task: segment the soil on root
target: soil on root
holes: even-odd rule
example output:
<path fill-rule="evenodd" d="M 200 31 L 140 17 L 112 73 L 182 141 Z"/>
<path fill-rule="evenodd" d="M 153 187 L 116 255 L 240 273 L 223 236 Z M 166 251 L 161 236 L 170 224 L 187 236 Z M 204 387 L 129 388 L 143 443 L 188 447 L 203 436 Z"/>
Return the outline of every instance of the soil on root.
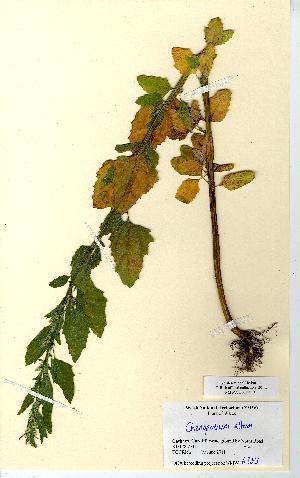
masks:
<path fill-rule="evenodd" d="M 273 329 L 276 334 L 276 328 L 277 322 L 273 323 L 265 329 L 260 331 L 252 329 L 248 330 L 244 330 L 242 335 L 232 341 L 230 345 L 233 352 L 232 356 L 235 358 L 235 368 L 236 374 L 246 372 L 253 372 L 262 365 L 262 361 L 264 354 L 264 345 L 270 342 L 271 338 L 268 333 Z"/>

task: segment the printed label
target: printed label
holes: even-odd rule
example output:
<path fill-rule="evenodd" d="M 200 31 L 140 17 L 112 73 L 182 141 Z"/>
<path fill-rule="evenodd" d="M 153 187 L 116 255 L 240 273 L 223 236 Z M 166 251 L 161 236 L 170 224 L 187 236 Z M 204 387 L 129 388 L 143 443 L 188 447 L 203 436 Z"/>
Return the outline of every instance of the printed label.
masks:
<path fill-rule="evenodd" d="M 243 396 L 248 397 L 269 397 L 276 398 L 279 393 L 279 377 L 245 377 L 223 376 L 204 376 L 204 396 L 217 397 L 222 397 L 235 396 L 239 397 Z"/>
<path fill-rule="evenodd" d="M 164 467 L 219 466 L 235 467 L 240 466 L 282 466 L 282 402 L 194 402 L 192 403 L 165 403 L 163 407 L 164 443 Z"/>

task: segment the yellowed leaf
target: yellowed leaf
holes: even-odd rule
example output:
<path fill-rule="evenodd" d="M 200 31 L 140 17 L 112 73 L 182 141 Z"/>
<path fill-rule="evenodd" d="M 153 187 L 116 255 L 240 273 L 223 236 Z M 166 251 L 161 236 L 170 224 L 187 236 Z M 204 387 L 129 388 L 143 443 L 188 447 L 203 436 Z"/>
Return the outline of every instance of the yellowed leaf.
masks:
<path fill-rule="evenodd" d="M 153 108 L 152 106 L 142 106 L 138 112 L 137 112 L 133 121 L 132 122 L 132 128 L 129 137 L 130 142 L 134 143 L 135 142 L 139 142 L 143 141 L 144 138 L 147 133 L 148 129 L 147 125 L 151 119 L 151 115 Z"/>
<path fill-rule="evenodd" d="M 174 140 L 177 139 L 184 139 L 189 132 L 188 128 L 184 124 L 180 116 L 179 109 L 180 103 L 176 98 L 165 113 L 163 120 L 159 127 L 157 127 L 153 135 L 152 144 L 154 148 L 158 145 L 165 141 L 167 137 Z"/>
<path fill-rule="evenodd" d="M 227 89 L 221 89 L 216 92 L 210 99 L 210 108 L 211 120 L 215 122 L 217 122 L 222 121 L 225 117 L 228 111 L 230 105 L 231 97 L 231 90 Z"/>
<path fill-rule="evenodd" d="M 199 133 L 194 133 L 193 135 L 192 133 L 191 139 L 193 147 L 199 149 L 203 146 L 205 136 Z"/>
<path fill-rule="evenodd" d="M 186 134 L 188 133 L 188 129 L 187 128 L 183 122 L 180 116 L 179 112 L 174 109 L 170 109 L 168 113 L 169 113 L 171 126 L 172 126 L 172 130 L 175 130 L 175 132 Z M 171 136 L 168 136 L 172 139 L 177 139 L 177 137 L 175 138 Z"/>
<path fill-rule="evenodd" d="M 169 116 L 166 111 L 166 113 L 159 127 L 155 130 L 153 134 L 152 145 L 154 148 L 158 145 L 162 144 L 164 142 L 168 135 L 171 129 L 171 121 Z"/>
<path fill-rule="evenodd" d="M 205 135 L 197 134 L 199 133 L 194 133 L 191 138 L 192 143 L 194 147 L 193 150 L 194 155 L 200 162 L 205 163 L 206 161 L 210 156 L 212 146 L 211 139 L 210 139 Z"/>
<path fill-rule="evenodd" d="M 216 16 L 216 18 L 211 19 L 207 27 L 205 27 L 205 38 L 207 43 L 212 43 L 218 45 L 224 44 L 226 42 L 231 38 L 234 32 L 233 30 L 224 30 L 223 28 L 223 24 L 220 18 Z"/>
<path fill-rule="evenodd" d="M 199 179 L 185 179 L 179 187 L 176 193 L 176 194 L 175 198 L 184 203 L 190 203 L 196 196 L 199 191 Z"/>
<path fill-rule="evenodd" d="M 234 168 L 234 164 L 232 163 L 220 164 L 216 164 L 215 162 L 215 172 L 219 172 L 228 171 L 232 170 Z"/>
<path fill-rule="evenodd" d="M 224 186 L 226 189 L 230 190 L 234 190 L 244 186 L 254 180 L 255 176 L 255 171 L 245 170 L 244 171 L 240 171 L 233 173 L 231 173 L 225 176 L 224 177 L 220 185 Z"/>
<path fill-rule="evenodd" d="M 189 159 L 185 158 L 182 156 L 177 156 L 179 157 L 175 157 L 171 160 L 171 164 L 176 171 L 180 174 L 182 175 L 195 176 L 201 176 L 202 170 L 202 164 L 196 159 Z"/>
<path fill-rule="evenodd" d="M 197 55 L 193 54 L 193 53 L 190 49 L 186 48 L 176 47 L 172 47 L 172 54 L 174 61 L 174 65 L 177 70 L 183 75 L 196 72 L 198 68 L 198 60 Z"/>
<path fill-rule="evenodd" d="M 192 101 L 190 109 L 192 121 L 193 121 L 193 126 L 197 125 L 202 117 L 200 108 L 199 103 L 196 99 L 192 100 Z"/>
<path fill-rule="evenodd" d="M 97 179 L 94 190 L 93 201 L 94 207 L 99 208 L 111 207 L 122 214 L 134 205 L 141 196 L 149 191 L 158 179 L 158 175 L 156 169 L 152 167 L 142 155 L 134 155 L 130 156 L 120 156 L 115 160 L 110 162 L 109 166 L 112 167 L 114 173 L 111 182 L 106 186 L 105 179 L 103 168 L 105 164 L 101 167 L 97 174 Z"/>
<path fill-rule="evenodd" d="M 106 160 L 100 168 L 97 173 L 97 179 L 94 187 L 93 200 L 93 207 L 100 209 L 108 207 L 112 207 L 113 195 L 113 179 L 112 177 L 115 173 L 115 161 L 111 160 Z"/>

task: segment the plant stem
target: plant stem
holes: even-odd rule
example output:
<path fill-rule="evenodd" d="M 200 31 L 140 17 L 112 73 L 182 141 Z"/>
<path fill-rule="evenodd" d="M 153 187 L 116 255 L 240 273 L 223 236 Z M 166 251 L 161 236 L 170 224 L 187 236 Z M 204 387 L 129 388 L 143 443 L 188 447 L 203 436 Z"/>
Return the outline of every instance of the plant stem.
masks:
<path fill-rule="evenodd" d="M 182 75 L 175 86 L 171 91 L 168 97 L 161 106 L 160 110 L 151 123 L 143 141 L 141 142 L 140 152 L 143 152 L 150 144 L 152 140 L 155 131 L 160 125 L 164 117 L 166 111 L 170 105 L 180 92 L 186 81 L 189 76 L 189 74 L 185 75 Z"/>
<path fill-rule="evenodd" d="M 221 257 L 218 224 L 216 199 L 214 171 L 214 148 L 212 131 L 211 127 L 210 106 L 210 102 L 209 91 L 202 94 L 204 103 L 205 113 L 207 148 L 207 173 L 209 189 L 210 212 L 212 232 L 213 252 L 214 271 L 218 294 L 219 299 L 223 314 L 226 322 L 229 322 L 233 320 L 226 299 L 223 282 L 221 268 Z M 244 332 L 237 326 L 232 328 L 232 332 L 239 336 L 243 336 Z M 201 86 L 208 84 L 208 78 L 203 75 L 200 79 Z"/>

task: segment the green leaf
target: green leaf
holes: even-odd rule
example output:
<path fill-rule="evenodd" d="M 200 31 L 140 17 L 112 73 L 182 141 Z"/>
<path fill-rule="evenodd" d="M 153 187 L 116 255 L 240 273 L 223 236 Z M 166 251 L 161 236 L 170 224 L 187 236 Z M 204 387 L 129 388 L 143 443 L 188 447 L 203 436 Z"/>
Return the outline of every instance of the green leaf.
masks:
<path fill-rule="evenodd" d="M 114 210 L 111 210 L 102 223 L 99 230 L 99 236 L 102 237 L 110 234 L 114 229 L 118 227 L 124 222 L 120 213 Z"/>
<path fill-rule="evenodd" d="M 104 186 L 106 186 L 110 184 L 113 180 L 115 173 L 115 171 L 113 167 L 110 167 L 107 172 L 106 175 L 102 178 L 102 182 Z"/>
<path fill-rule="evenodd" d="M 159 156 L 157 152 L 153 149 L 152 148 L 148 148 L 146 151 L 146 154 L 147 158 L 152 166 L 155 168 L 157 165 L 159 160 Z"/>
<path fill-rule="evenodd" d="M 214 164 L 215 168 L 215 172 L 219 172 L 228 171 L 232 170 L 234 167 L 234 163 L 220 164 L 216 164 L 216 163 Z"/>
<path fill-rule="evenodd" d="M 74 395 L 74 379 L 73 381 L 74 374 L 71 365 L 61 360 L 54 358 L 51 365 L 51 373 L 53 380 L 61 389 L 66 399 L 71 403 Z"/>
<path fill-rule="evenodd" d="M 26 353 L 25 356 L 25 364 L 28 365 L 37 361 L 43 354 L 46 350 L 48 346 L 48 336 L 51 328 L 50 326 L 46 326 L 41 330 L 35 338 L 31 341 L 27 347 Z"/>
<path fill-rule="evenodd" d="M 24 399 L 19 411 L 18 410 L 18 415 L 19 415 L 25 411 L 34 401 L 34 397 L 32 395 L 28 394 L 27 394 Z"/>
<path fill-rule="evenodd" d="M 71 305 L 66 309 L 66 313 L 65 320 L 63 328 L 63 332 L 65 336 L 69 351 L 72 358 L 73 362 L 77 361 L 86 345 L 87 339 L 89 332 L 89 325 L 86 316 L 81 308 L 75 305 L 75 307 Z"/>
<path fill-rule="evenodd" d="M 141 106 L 157 105 L 162 103 L 164 101 L 163 100 L 162 96 L 158 93 L 150 93 L 152 94 L 147 94 L 139 97 L 136 101 L 136 105 L 137 104 Z"/>
<path fill-rule="evenodd" d="M 159 93 L 163 98 L 171 89 L 171 87 L 167 78 L 164 78 L 156 76 L 139 75 L 137 78 L 139 85 L 148 93 Z"/>
<path fill-rule="evenodd" d="M 44 402 L 42 406 L 42 413 L 45 426 L 46 429 L 49 434 L 53 433 L 52 432 L 52 418 L 53 404 L 49 402 Z"/>
<path fill-rule="evenodd" d="M 183 144 L 183 145 L 180 146 L 180 152 L 182 157 L 186 159 L 193 159 L 194 155 L 193 154 L 193 148 L 191 146 Z"/>
<path fill-rule="evenodd" d="M 179 113 L 182 120 L 184 124 L 189 131 L 192 131 L 193 127 L 193 124 L 191 115 L 189 107 L 189 105 L 185 102 L 181 100 L 180 102 Z"/>
<path fill-rule="evenodd" d="M 133 286 L 135 282 L 139 277 L 143 264 L 143 258 L 148 252 L 149 243 L 154 240 L 149 229 L 139 225 L 134 224 L 128 220 L 124 223 L 112 233 L 110 238 L 111 246 L 111 251 L 115 261 L 115 270 L 119 275 L 123 283 L 129 287 Z"/>
<path fill-rule="evenodd" d="M 82 272 L 77 275 L 74 283 L 78 289 L 77 294 L 77 300 L 81 305 L 86 316 L 87 316 L 89 325 L 94 334 L 100 337 L 102 336 L 106 323 L 105 309 L 107 300 L 104 295 L 102 291 L 95 286 L 92 280 L 88 274 Z"/>
<path fill-rule="evenodd" d="M 98 266 L 101 260 L 101 253 L 99 247 L 95 245 L 85 246 L 87 245 L 83 245 L 78 248 L 73 256 L 71 263 L 72 268 L 71 275 L 72 282 L 78 273 L 82 271 L 86 271 L 90 272 L 94 268 Z"/>
<path fill-rule="evenodd" d="M 65 301 L 65 297 L 57 306 L 44 316 L 47 318 L 56 318 L 61 315 L 62 315 L 64 311 Z"/>
<path fill-rule="evenodd" d="M 44 438 L 48 437 L 47 436 L 47 430 L 44 421 L 43 416 L 37 409 L 34 414 L 34 415 L 38 430 L 39 430 L 40 442 L 43 443 Z"/>
<path fill-rule="evenodd" d="M 127 143 L 125 144 L 119 144 L 115 146 L 115 150 L 120 153 L 126 152 L 129 151 L 133 151 L 138 148 L 139 144 L 140 143 Z"/>
<path fill-rule="evenodd" d="M 49 283 L 49 286 L 55 288 L 63 286 L 68 282 L 69 278 L 69 276 L 65 275 L 63 275 L 56 278 Z"/>
<path fill-rule="evenodd" d="M 193 56 L 188 56 L 186 57 L 186 61 L 188 65 L 188 67 L 192 70 L 197 69 L 199 65 L 199 59 L 197 55 L 191 55 Z"/>
<path fill-rule="evenodd" d="M 220 18 L 216 16 L 216 18 L 211 19 L 207 27 L 206 26 L 204 30 L 205 32 L 205 39 L 207 43 L 212 43 L 216 45 L 220 45 L 223 44 L 229 40 L 232 36 L 234 32 L 233 30 L 223 30 L 223 24 Z"/>
<path fill-rule="evenodd" d="M 34 390 L 48 398 L 53 398 L 53 389 L 52 385 L 48 372 L 44 372 L 46 373 L 43 373 L 41 380 L 38 386 L 38 388 L 34 388 Z"/>
<path fill-rule="evenodd" d="M 244 171 L 234 172 L 236 173 L 231 173 L 225 176 L 224 177 L 220 185 L 224 186 L 226 189 L 230 190 L 234 190 L 244 186 L 254 180 L 255 176 L 255 171 L 245 170 Z"/>

